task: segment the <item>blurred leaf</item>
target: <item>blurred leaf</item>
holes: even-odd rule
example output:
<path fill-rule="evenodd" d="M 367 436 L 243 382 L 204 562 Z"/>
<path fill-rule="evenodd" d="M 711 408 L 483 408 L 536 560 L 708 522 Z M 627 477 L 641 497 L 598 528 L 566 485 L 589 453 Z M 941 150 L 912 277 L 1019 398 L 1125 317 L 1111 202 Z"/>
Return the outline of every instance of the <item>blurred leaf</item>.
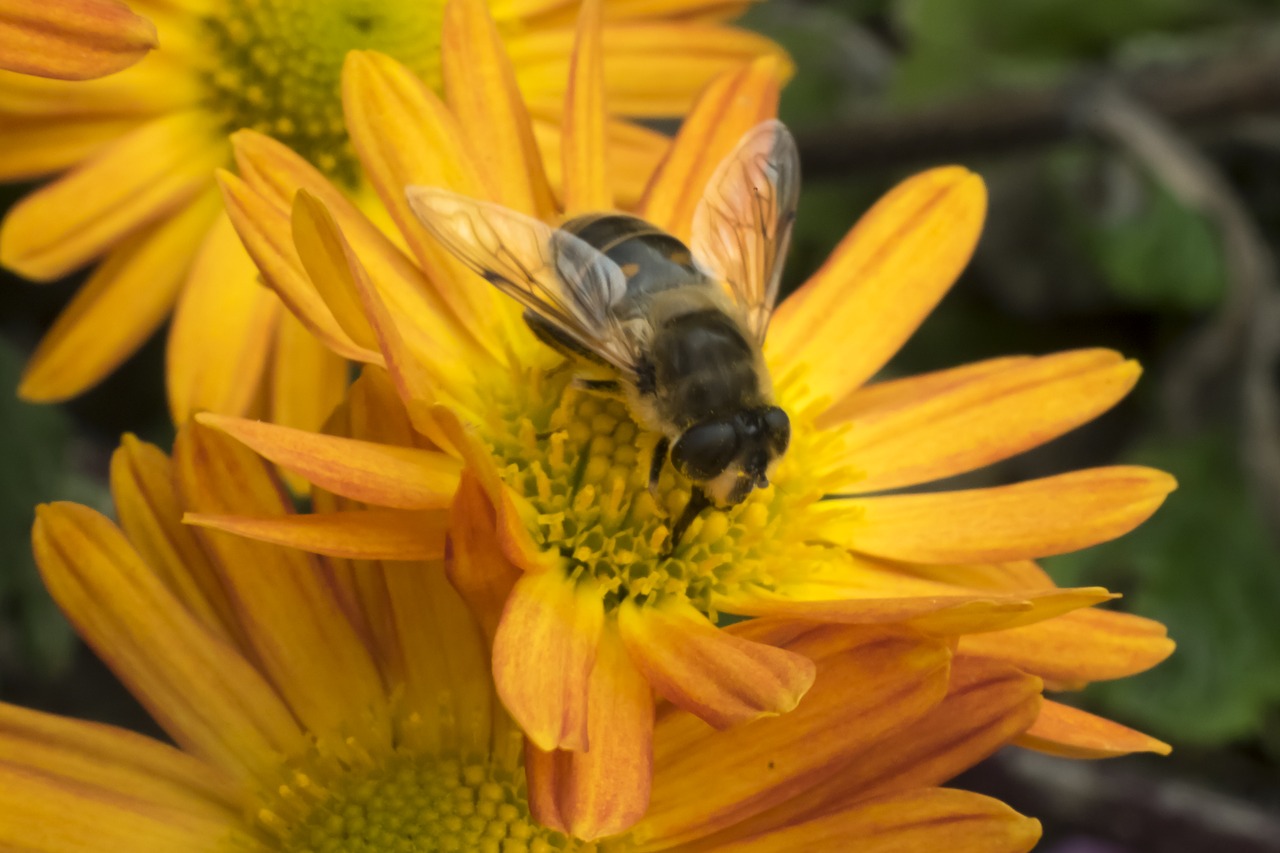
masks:
<path fill-rule="evenodd" d="M 1271 540 L 1249 496 L 1232 435 L 1223 432 L 1181 442 L 1152 443 L 1131 461 L 1167 469 L 1179 479 L 1179 488 L 1155 517 L 1133 533 L 1107 545 L 1050 561 L 1050 569 L 1063 582 L 1075 577 L 1125 590 L 1127 610 L 1164 622 L 1179 646 L 1172 658 L 1146 674 L 1116 682 L 1094 685 L 1086 694 L 1112 712 L 1167 738 L 1188 743 L 1214 744 L 1260 735 L 1267 717 L 1280 706 L 1280 631 L 1276 631 L 1276 606 L 1280 599 L 1280 548 Z"/>

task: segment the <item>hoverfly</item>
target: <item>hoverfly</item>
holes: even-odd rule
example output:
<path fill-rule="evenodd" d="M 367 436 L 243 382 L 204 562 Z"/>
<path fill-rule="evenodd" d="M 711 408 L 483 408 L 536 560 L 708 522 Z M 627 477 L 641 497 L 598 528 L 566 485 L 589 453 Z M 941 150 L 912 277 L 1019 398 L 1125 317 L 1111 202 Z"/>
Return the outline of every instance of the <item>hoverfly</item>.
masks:
<path fill-rule="evenodd" d="M 650 465 L 650 488 L 655 489 L 666 460 L 693 484 L 690 501 L 672 528 L 668 554 L 702 509 L 738 505 L 756 488 L 764 488 L 790 441 L 790 418 L 774 403 L 771 379 L 762 356 L 762 345 L 775 302 L 798 201 L 799 161 L 793 137 L 781 122 L 768 121 L 749 131 L 713 174 L 695 212 L 690 246 L 638 217 L 615 212 L 580 215 L 555 228 L 522 214 L 438 188 L 408 186 L 408 201 L 425 228 L 461 261 L 525 307 L 524 319 L 537 337 L 572 360 L 579 388 L 624 398 L 637 423 L 660 434 Z"/>

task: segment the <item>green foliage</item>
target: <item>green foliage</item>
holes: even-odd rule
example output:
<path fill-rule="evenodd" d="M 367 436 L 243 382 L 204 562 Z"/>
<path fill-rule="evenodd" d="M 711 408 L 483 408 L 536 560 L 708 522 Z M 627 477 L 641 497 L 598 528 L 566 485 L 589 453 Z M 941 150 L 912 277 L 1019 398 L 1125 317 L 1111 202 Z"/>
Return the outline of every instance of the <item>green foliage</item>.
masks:
<path fill-rule="evenodd" d="M 1154 670 L 1133 678 L 1094 686 L 1088 693 L 1106 710 L 1177 742 L 1206 744 L 1258 736 L 1280 699 L 1280 631 L 1276 630 L 1276 607 L 1280 600 L 1280 549 L 1265 529 L 1242 476 L 1237 444 L 1231 434 L 1219 433 L 1183 441 L 1152 442 L 1131 460 L 1168 470 L 1179 479 L 1179 488 L 1155 517 L 1133 533 L 1104 546 L 1050 561 L 1050 568 L 1060 580 L 1102 584 L 1128 591 L 1126 609 L 1166 623 L 1178 646 L 1177 653 Z"/>

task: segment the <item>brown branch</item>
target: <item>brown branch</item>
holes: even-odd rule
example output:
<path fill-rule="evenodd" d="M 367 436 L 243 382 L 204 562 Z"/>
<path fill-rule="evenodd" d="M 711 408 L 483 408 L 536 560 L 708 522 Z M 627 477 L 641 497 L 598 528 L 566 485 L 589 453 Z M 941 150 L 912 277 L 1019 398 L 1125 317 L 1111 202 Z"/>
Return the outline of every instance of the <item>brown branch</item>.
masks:
<path fill-rule="evenodd" d="M 1155 68 L 1123 73 L 1086 73 L 1055 89 L 991 94 L 917 111 L 871 116 L 842 125 L 800 135 L 799 144 L 806 177 L 824 177 L 963 160 L 1060 142 L 1082 135 L 1088 122 L 1081 110 L 1087 110 L 1093 92 L 1105 87 L 1122 90 L 1169 123 L 1186 126 L 1280 108 L 1280 56 L 1273 53 L 1198 63 L 1176 68 Z"/>

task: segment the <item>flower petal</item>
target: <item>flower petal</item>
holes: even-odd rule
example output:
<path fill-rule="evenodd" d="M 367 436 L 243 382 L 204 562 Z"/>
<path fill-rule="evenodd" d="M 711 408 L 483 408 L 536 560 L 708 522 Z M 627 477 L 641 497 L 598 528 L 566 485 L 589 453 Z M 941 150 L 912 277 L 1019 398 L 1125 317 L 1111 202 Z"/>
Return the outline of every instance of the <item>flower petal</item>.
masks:
<path fill-rule="evenodd" d="M 472 472 L 466 469 L 462 474 L 450 513 L 447 552 L 447 569 L 450 581 L 466 601 L 490 640 L 495 636 L 507 600 L 512 589 L 523 573 L 506 558 L 495 534 L 497 518 L 490 499 Z"/>
<path fill-rule="evenodd" d="M 47 280 L 55 279 L 95 258 L 131 232 L 177 211 L 209 184 L 212 170 L 226 160 L 228 151 L 205 112 L 192 110 L 156 119 L 102 151 L 98 157 L 23 199 L 8 212 L 0 232 L 0 262 L 29 278 Z"/>
<path fill-rule="evenodd" d="M 139 119 L 114 117 L 87 117 L 43 119 L 19 119 L 6 114 L 4 134 L 0 134 L 0 179 L 7 182 L 25 180 L 67 169 L 82 161 L 93 157 L 110 143 L 134 131 L 139 125 Z"/>
<path fill-rule="evenodd" d="M 155 228 L 131 236 L 109 254 L 59 316 L 30 359 L 18 390 L 23 399 L 53 403 L 76 395 L 100 381 L 133 353 L 160 324 L 181 288 L 192 256 L 216 214 L 216 199 L 212 194 L 200 199 Z"/>
<path fill-rule="evenodd" d="M 403 509 L 441 509 L 450 505 L 457 486 L 461 465 L 455 458 L 443 453 L 320 434 L 263 422 L 201 413 L 196 419 L 202 424 L 224 432 L 278 465 L 333 493 L 374 505 Z"/>
<path fill-rule="evenodd" d="M 1117 466 L 1079 471 L 1000 487 L 858 499 L 852 503 L 857 520 L 850 523 L 847 516 L 838 540 L 857 552 L 898 560 L 927 563 L 999 562 L 1067 553 L 1124 535 L 1150 517 L 1176 485 L 1174 479 L 1161 471 L 1135 466 Z"/>
<path fill-rule="evenodd" d="M 967 635 L 960 640 L 961 653 L 1004 661 L 1060 687 L 1077 687 L 1093 681 L 1121 678 L 1147 670 L 1167 658 L 1175 650 L 1164 626 L 1154 621 L 1122 612 L 1089 609 L 1076 611 L 1038 624 L 987 634 Z"/>
<path fill-rule="evenodd" d="M 256 398 L 280 316 L 280 303 L 275 294 L 261 285 L 257 270 L 225 215 L 218 215 L 197 255 L 173 317 L 166 352 L 166 382 L 172 416 L 177 424 L 187 419 L 193 411 L 206 410 L 236 414 L 244 413 Z"/>
<path fill-rule="evenodd" d="M 1016 741 L 1018 745 L 1060 757 L 1093 759 L 1114 757 L 1139 752 L 1151 752 L 1166 756 L 1172 751 L 1169 745 L 1142 733 L 1073 707 L 1050 701 L 1045 701 L 1039 715 L 1032 726 Z"/>
<path fill-rule="evenodd" d="M 636 841 L 660 850 L 711 834 L 797 796 L 838 771 L 852 755 L 859 754 L 895 731 L 902 730 L 935 706 L 946 693 L 950 655 L 945 642 L 898 629 L 783 624 L 791 629 L 789 638 L 770 638 L 767 633 L 778 620 L 751 620 L 726 629 L 747 639 L 780 643 L 791 652 L 813 659 L 818 670 L 814 685 L 797 708 L 784 716 L 763 719 L 721 732 L 710 728 L 694 716 L 678 711 L 660 716 L 655 736 L 655 786 L 649 813 L 635 831 Z"/>
<path fill-rule="evenodd" d="M 349 384 L 349 363 L 323 345 L 292 315 L 287 313 L 282 316 L 276 338 L 269 377 L 270 417 L 272 422 L 307 430 L 319 430 L 344 397 Z"/>
<path fill-rule="evenodd" d="M 0 114 L 17 119 L 59 119 L 63 120 L 121 118 L 148 119 L 197 107 L 207 90 L 199 75 L 178 70 L 157 51 L 124 73 L 86 81 L 65 81 L 0 71 Z"/>
<path fill-rule="evenodd" d="M 580 8 L 573 50 L 570 59 L 568 88 L 566 92 L 563 128 L 563 206 L 567 216 L 614 209 L 614 199 L 610 188 L 606 141 L 604 79 L 601 26 L 601 3 L 597 0 L 584 0 Z"/>
<path fill-rule="evenodd" d="M 98 513 L 76 504 L 56 504 L 38 507 L 32 542 L 46 586 L 88 644 L 105 661 L 171 737 L 187 751 L 245 780 L 276 765 L 278 755 L 302 748 L 303 739 L 293 717 L 272 688 L 241 654 L 202 627 L 141 561 L 117 528 Z"/>
<path fill-rule="evenodd" d="M 824 850 L 855 849 L 861 853 L 900 853 L 945 850 L 949 853 L 1025 853 L 1033 848 L 1042 834 L 1039 821 L 1022 816 L 998 800 L 964 791 L 937 788 L 904 792 L 864 801 L 812 820 L 741 841 L 709 848 L 717 853 L 773 853 L 780 850 Z"/>
<path fill-rule="evenodd" d="M 219 568 L 256 658 L 308 731 L 319 734 L 344 731 L 346 725 L 386 704 L 380 676 L 362 640 L 346 617 L 318 559 L 296 550 L 274 547 L 221 532 L 200 530 L 198 537 Z M 287 515 L 293 505 L 264 461 L 228 437 L 190 421 L 180 429 L 174 445 L 174 465 L 179 494 L 189 511 L 207 514 Z"/>
<path fill-rule="evenodd" d="M 455 0 L 446 4 L 440 55 L 446 100 L 468 143 L 467 149 L 491 200 L 518 211 L 542 219 L 551 219 L 556 209 L 527 111 L 501 37 L 484 0 Z"/>
<path fill-rule="evenodd" d="M 641 607 L 629 601 L 619 608 L 617 625 L 631 659 L 660 695 L 715 727 L 722 728 L 791 711 L 813 684 L 815 665 L 802 655 L 737 637 L 712 625 L 705 616 L 681 597 Z"/>
<path fill-rule="evenodd" d="M 900 406 L 864 412 L 852 426 L 843 451 L 849 462 L 865 473 L 849 486 L 860 493 L 892 489 L 932 481 L 971 471 L 1010 457 L 1051 440 L 1095 418 L 1118 402 L 1133 387 L 1141 370 L 1136 363 L 1109 351 L 1091 350 L 1055 355 L 1021 362 L 1005 370 L 922 397 Z"/>
<path fill-rule="evenodd" d="M 837 401 L 871 377 L 888 361 L 947 292 L 967 263 L 977 243 L 986 209 L 986 190 L 980 177 L 957 166 L 926 171 L 899 184 L 870 209 L 837 247 L 825 264 L 795 293 L 778 306 L 769 331 L 769 363 L 808 366 L 802 378 L 813 397 Z"/>
<path fill-rule="evenodd" d="M 760 123 L 776 116 L 779 93 L 786 76 L 784 65 L 774 58 L 761 58 L 742 68 L 725 72 L 714 80 L 701 95 L 684 121 L 667 157 L 653 177 L 641 206 L 643 217 L 681 238 L 688 238 L 694 214 L 709 180 L 723 158 L 731 152 L 746 132 Z"/>
<path fill-rule="evenodd" d="M 647 679 L 636 669 L 615 630 L 607 627 L 601 634 L 595 666 L 591 672 L 589 690 L 588 734 L 592 747 L 589 751 L 541 751 L 530 743 L 526 750 L 526 767 L 529 784 L 529 805 L 532 816 L 540 823 L 587 842 L 623 832 L 640 820 L 648 807 L 652 776 L 653 700 Z"/>
<path fill-rule="evenodd" d="M 405 561 L 441 559 L 444 555 L 445 515 L 438 512 L 406 510 L 369 510 L 349 512 L 328 512 L 299 515 L 267 516 L 223 515 L 190 513 L 183 517 L 186 523 L 303 551 L 352 559 Z"/>
<path fill-rule="evenodd" d="M 565 749 L 579 751 L 588 749 L 588 710 L 590 702 L 590 675 L 595 664 L 603 623 L 602 597 L 591 581 L 573 582 L 557 570 L 524 575 L 512 589 L 494 639 L 493 666 L 495 685 L 504 705 L 535 746 L 542 750 Z"/>
<path fill-rule="evenodd" d="M 616 119 L 605 119 L 606 161 L 610 166 L 609 176 L 618 209 L 636 210 L 651 179 L 670 148 L 671 138 L 637 124 Z M 553 186 L 564 186 L 564 141 L 559 116 L 534 114 L 534 131 L 546 165 L 549 178 Z"/>
<path fill-rule="evenodd" d="M 929 397 L 955 387 L 1034 361 L 1032 356 L 1002 356 L 954 367 L 906 377 L 879 381 L 852 389 L 846 396 L 835 401 L 820 418 L 824 424 L 859 419 L 863 414 L 884 410 L 891 410 L 908 405 L 919 399 Z"/>
<path fill-rule="evenodd" d="M 44 0 L 8 0 L 0 11 L 0 68 L 22 73 L 69 80 L 84 80 L 110 74 L 132 65 L 158 44 L 155 26 L 117 0 L 61 0 L 55 3 Z"/>

